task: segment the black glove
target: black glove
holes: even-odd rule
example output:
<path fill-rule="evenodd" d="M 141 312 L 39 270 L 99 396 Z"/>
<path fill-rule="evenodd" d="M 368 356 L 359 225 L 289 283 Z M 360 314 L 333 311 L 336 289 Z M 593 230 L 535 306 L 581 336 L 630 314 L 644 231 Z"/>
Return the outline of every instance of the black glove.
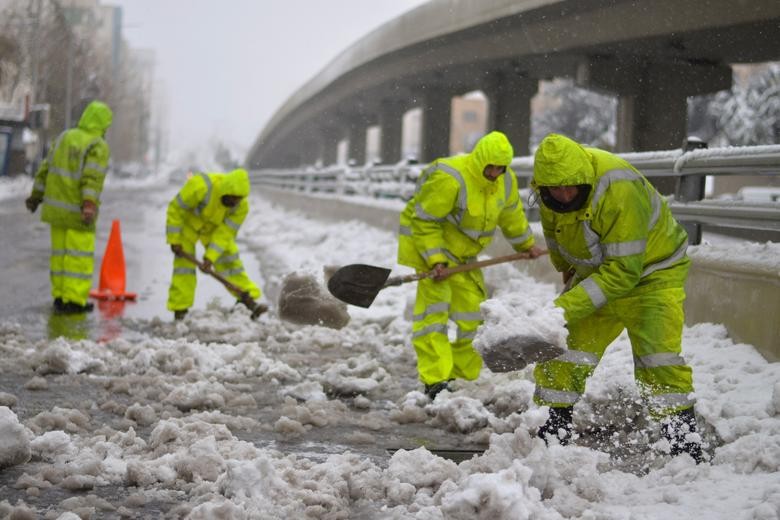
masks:
<path fill-rule="evenodd" d="M 31 213 L 35 213 L 35 212 L 42 201 L 40 197 L 32 195 L 25 200 L 25 204 L 27 208 Z"/>
<path fill-rule="evenodd" d="M 171 250 L 176 256 L 180 256 L 183 252 L 183 248 L 181 244 L 171 244 Z"/>
<path fill-rule="evenodd" d="M 204 258 L 200 265 L 200 268 L 202 272 L 206 273 L 210 273 L 212 270 L 212 263 L 209 259 L 205 258 Z"/>

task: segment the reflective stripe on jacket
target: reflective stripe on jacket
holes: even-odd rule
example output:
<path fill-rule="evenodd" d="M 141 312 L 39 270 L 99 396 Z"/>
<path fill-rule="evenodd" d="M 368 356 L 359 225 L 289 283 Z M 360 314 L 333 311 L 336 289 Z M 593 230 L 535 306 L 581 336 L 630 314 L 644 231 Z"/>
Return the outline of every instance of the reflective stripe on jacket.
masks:
<path fill-rule="evenodd" d="M 437 263 L 452 265 L 474 261 L 476 257 L 491 241 L 498 227 L 516 251 L 528 250 L 534 242 L 519 195 L 516 175 L 508 166 L 512 159 L 512 148 L 504 134 L 492 132 L 480 140 L 470 154 L 440 159 L 428 166 L 421 175 L 414 195 L 400 216 L 398 263 L 420 270 L 427 270 Z M 505 173 L 493 182 L 485 178 L 483 172 L 488 164 L 508 167 Z"/>
<path fill-rule="evenodd" d="M 90 200 L 99 206 L 101 195 L 110 157 L 110 148 L 102 136 L 112 123 L 112 112 L 108 106 L 98 101 L 93 101 L 85 109 L 77 126 L 60 134 L 36 174 L 32 194 L 43 199 L 41 220 L 65 228 L 94 231 L 95 223 L 88 225 L 84 224 L 81 218 L 81 208 L 84 200 Z"/>
<path fill-rule="evenodd" d="M 250 189 L 248 173 L 243 169 L 236 169 L 229 173 L 197 173 L 192 176 L 168 205 L 166 225 L 166 240 L 168 244 L 180 244 L 184 241 L 194 242 L 201 238 L 208 244 L 205 257 L 214 263 L 235 239 L 237 233 L 249 210 L 248 196 Z M 243 197 L 235 208 L 228 208 L 222 204 L 221 199 L 223 195 L 233 195 Z"/>
<path fill-rule="evenodd" d="M 684 286 L 690 262 L 686 254 L 687 234 L 683 227 L 674 219 L 666 201 L 645 177 L 626 161 L 608 152 L 592 148 L 585 148 L 563 136 L 551 134 L 542 143 L 536 153 L 534 169 L 534 190 L 544 186 L 591 186 L 589 197 L 581 209 L 566 213 L 557 212 L 541 204 L 540 213 L 544 233 L 552 262 L 560 272 L 574 267 L 579 284 L 556 299 L 556 304 L 564 309 L 567 321 L 581 319 L 610 301 L 628 295 L 655 288 Z"/>

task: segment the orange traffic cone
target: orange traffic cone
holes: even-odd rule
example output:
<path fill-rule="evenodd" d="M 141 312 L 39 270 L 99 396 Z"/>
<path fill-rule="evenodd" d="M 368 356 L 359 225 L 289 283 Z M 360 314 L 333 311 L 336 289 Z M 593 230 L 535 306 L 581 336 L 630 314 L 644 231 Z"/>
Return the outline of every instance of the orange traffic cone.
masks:
<path fill-rule="evenodd" d="M 118 220 L 113 220 L 110 235 L 106 247 L 102 262 L 101 268 L 99 290 L 90 290 L 90 296 L 97 299 L 104 300 L 135 300 L 137 293 L 126 292 L 126 280 L 124 254 L 121 240 L 120 223 Z"/>

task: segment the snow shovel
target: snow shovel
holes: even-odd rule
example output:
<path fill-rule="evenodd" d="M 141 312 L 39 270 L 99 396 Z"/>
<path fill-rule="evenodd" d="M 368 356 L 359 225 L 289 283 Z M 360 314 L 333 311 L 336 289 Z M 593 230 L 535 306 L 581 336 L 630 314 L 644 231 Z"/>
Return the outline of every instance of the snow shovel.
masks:
<path fill-rule="evenodd" d="M 205 270 L 203 264 L 193 255 L 183 251 L 175 255 L 186 259 L 195 264 L 199 268 L 216 279 L 239 298 L 239 301 L 252 311 L 250 316 L 252 321 L 268 310 L 268 306 L 261 303 L 255 302 L 247 292 L 242 290 L 224 277 L 211 268 Z"/>
<path fill-rule="evenodd" d="M 522 334 L 513 336 L 503 339 L 492 345 L 480 348 L 480 353 L 486 366 L 492 371 L 497 373 L 514 371 L 523 369 L 529 364 L 549 361 L 556 358 L 565 352 L 565 348 L 558 345 L 554 339 L 531 334 Z M 568 291 L 573 285 L 576 279 L 572 271 L 561 293 Z"/>
<path fill-rule="evenodd" d="M 491 371 L 496 373 L 516 371 L 525 368 L 528 364 L 548 361 L 557 357 L 564 353 L 565 349 L 540 336 L 530 335 L 520 335 L 507 338 L 480 353 L 485 364 Z"/>
<path fill-rule="evenodd" d="M 396 286 L 433 276 L 433 271 L 405 275 L 390 278 L 391 269 L 362 264 L 351 264 L 338 269 L 328 281 L 328 288 L 332 295 L 340 300 L 353 305 L 366 308 L 370 307 L 380 290 L 387 287 Z M 507 262 L 531 258 L 527 252 L 513 254 L 475 262 L 458 265 L 444 270 L 444 274 L 449 275 Z"/>

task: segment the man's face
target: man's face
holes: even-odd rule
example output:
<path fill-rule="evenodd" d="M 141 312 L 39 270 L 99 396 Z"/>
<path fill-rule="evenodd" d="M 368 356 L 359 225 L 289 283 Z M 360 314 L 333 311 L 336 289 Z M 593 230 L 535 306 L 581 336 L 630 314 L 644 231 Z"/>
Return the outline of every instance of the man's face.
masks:
<path fill-rule="evenodd" d="M 572 202 L 577 196 L 579 192 L 579 188 L 576 186 L 552 186 L 547 188 L 551 196 L 557 201 L 563 204 L 568 204 Z"/>
<path fill-rule="evenodd" d="M 483 171 L 483 176 L 487 179 L 491 181 L 495 181 L 500 175 L 504 174 L 506 170 L 506 166 L 491 165 L 487 165 Z"/>

